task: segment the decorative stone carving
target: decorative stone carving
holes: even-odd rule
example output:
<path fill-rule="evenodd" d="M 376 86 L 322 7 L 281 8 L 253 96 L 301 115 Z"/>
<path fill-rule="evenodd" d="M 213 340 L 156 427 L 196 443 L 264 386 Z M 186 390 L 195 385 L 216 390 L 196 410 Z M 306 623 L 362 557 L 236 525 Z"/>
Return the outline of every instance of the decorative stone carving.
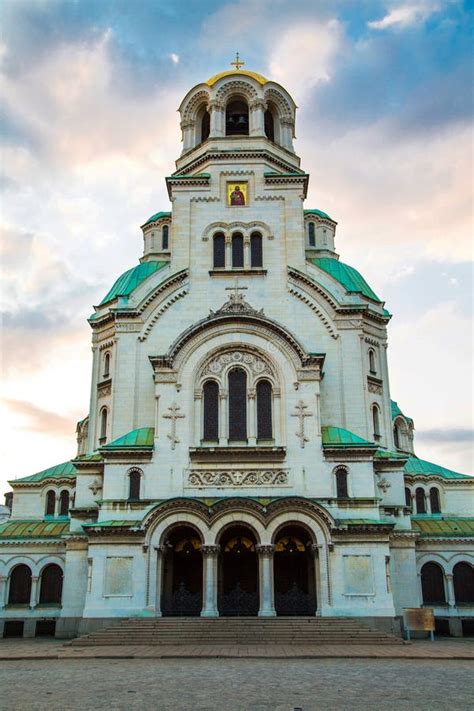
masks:
<path fill-rule="evenodd" d="M 378 488 L 384 493 L 386 493 L 391 486 L 391 484 L 385 477 L 381 477 L 377 483 Z"/>
<path fill-rule="evenodd" d="M 176 429 L 177 425 L 177 420 L 185 417 L 185 414 L 180 412 L 181 407 L 174 403 L 168 407 L 168 411 L 162 416 L 165 418 L 171 420 L 171 432 L 166 435 L 171 442 L 171 448 L 173 451 L 176 447 L 176 444 L 180 443 L 180 439 L 177 435 Z"/>
<path fill-rule="evenodd" d="M 220 545 L 215 545 L 210 544 L 206 545 L 202 545 L 201 547 L 201 551 L 204 556 L 213 556 L 218 554 L 220 550 Z"/>
<path fill-rule="evenodd" d="M 291 416 L 298 418 L 298 422 L 299 426 L 296 435 L 300 440 L 300 447 L 304 448 L 306 443 L 309 442 L 309 438 L 306 437 L 305 432 L 305 417 L 313 417 L 312 413 L 306 412 L 308 407 L 301 399 L 295 407 L 296 412 L 292 413 L 291 412 Z"/>
<path fill-rule="evenodd" d="M 270 368 L 269 364 L 257 355 L 251 352 L 236 350 L 237 351 L 226 352 L 218 355 L 209 362 L 202 373 L 203 376 L 209 375 L 220 376 L 224 369 L 231 364 L 244 364 L 249 367 L 252 372 L 255 376 L 261 375 L 265 373 L 273 375 L 272 369 Z"/>
<path fill-rule="evenodd" d="M 215 312 L 210 309 L 210 316 L 214 316 L 218 314 L 228 313 L 240 315 L 245 314 L 255 314 L 264 315 L 263 308 L 259 310 L 256 310 L 245 301 L 244 295 L 238 292 L 248 289 L 245 287 L 240 287 L 236 286 L 226 288 L 231 292 L 229 300 L 224 303 L 222 307 Z"/>
<path fill-rule="evenodd" d="M 256 551 L 259 555 L 264 556 L 271 556 L 273 555 L 275 550 L 275 546 L 272 544 L 260 544 L 256 545 Z"/>
<path fill-rule="evenodd" d="M 89 488 L 94 496 L 96 496 L 101 490 L 102 492 L 102 482 L 98 479 L 96 478 L 89 486 Z"/>
<path fill-rule="evenodd" d="M 103 384 L 98 385 L 98 397 L 101 398 L 106 397 L 111 395 L 111 384 L 112 383 L 108 382 Z"/>
<path fill-rule="evenodd" d="M 230 486 L 243 487 L 266 486 L 279 486 L 288 484 L 288 471 L 284 470 L 214 470 L 210 471 L 194 470 L 190 470 L 188 477 L 188 485 L 199 487 L 226 487 Z"/>

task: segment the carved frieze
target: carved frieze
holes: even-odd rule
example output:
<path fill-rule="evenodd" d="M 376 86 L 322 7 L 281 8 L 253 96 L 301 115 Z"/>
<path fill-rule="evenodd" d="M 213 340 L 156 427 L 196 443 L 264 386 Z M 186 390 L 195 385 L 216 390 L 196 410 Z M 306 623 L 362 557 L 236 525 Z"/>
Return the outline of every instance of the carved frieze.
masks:
<path fill-rule="evenodd" d="M 202 470 L 190 470 L 188 474 L 188 485 L 198 487 L 238 487 L 273 486 L 284 486 L 288 485 L 288 471 L 280 469 L 274 470 L 235 470 L 228 469 L 224 470 L 214 470 L 210 471 Z"/>
<path fill-rule="evenodd" d="M 203 376 L 210 375 L 220 375 L 226 367 L 232 364 L 244 364 L 248 366 L 255 376 L 261 375 L 265 373 L 273 375 L 270 365 L 258 355 L 252 352 L 236 350 L 220 354 L 213 358 L 206 366 L 202 374 Z"/>

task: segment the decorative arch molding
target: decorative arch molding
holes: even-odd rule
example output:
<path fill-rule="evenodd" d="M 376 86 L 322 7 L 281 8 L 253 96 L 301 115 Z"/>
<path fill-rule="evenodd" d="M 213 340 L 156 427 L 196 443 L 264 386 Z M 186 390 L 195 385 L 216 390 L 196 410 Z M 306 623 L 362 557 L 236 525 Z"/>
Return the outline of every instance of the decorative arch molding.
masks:
<path fill-rule="evenodd" d="M 270 378 L 275 387 L 279 385 L 279 379 L 273 363 L 260 348 L 242 344 L 230 344 L 224 347 L 217 346 L 213 351 L 202 359 L 197 369 L 197 383 L 201 384 L 210 378 L 224 385 L 227 373 L 232 368 L 238 366 L 243 367 L 249 374 L 251 383 L 263 378 Z"/>
<path fill-rule="evenodd" d="M 331 318 L 314 298 L 307 293 L 306 290 L 302 290 L 289 283 L 287 287 L 289 293 L 307 305 L 319 318 L 325 328 L 333 339 L 337 339 L 339 335 L 331 325 Z"/>
<path fill-rule="evenodd" d="M 278 110 L 280 119 L 287 119 L 293 122 L 294 120 L 294 109 L 291 105 L 290 101 L 287 99 L 282 91 L 272 87 L 265 89 L 264 96 L 265 102 L 271 102 Z"/>
<path fill-rule="evenodd" d="M 225 106 L 231 98 L 235 96 L 243 96 L 249 103 L 260 98 L 259 93 L 253 84 L 250 79 L 244 81 L 241 79 L 239 80 L 235 80 L 225 81 L 215 93 L 215 100 Z"/>
<path fill-rule="evenodd" d="M 204 104 L 208 105 L 211 99 L 211 93 L 209 89 L 196 87 L 197 90 L 193 90 L 195 93 L 188 94 L 184 99 L 179 109 L 182 117 L 181 123 L 182 127 L 190 122 L 194 123 L 198 111 L 202 106 Z"/>
<path fill-rule="evenodd" d="M 265 238 L 269 239 L 273 239 L 272 233 L 269 227 L 265 222 L 259 221 L 243 222 L 239 221 L 229 222 L 214 222 L 207 226 L 202 235 L 202 240 L 207 241 L 213 236 L 215 232 L 223 232 L 228 235 L 237 230 L 243 233 L 244 237 L 248 236 L 254 231 L 260 231 Z"/>

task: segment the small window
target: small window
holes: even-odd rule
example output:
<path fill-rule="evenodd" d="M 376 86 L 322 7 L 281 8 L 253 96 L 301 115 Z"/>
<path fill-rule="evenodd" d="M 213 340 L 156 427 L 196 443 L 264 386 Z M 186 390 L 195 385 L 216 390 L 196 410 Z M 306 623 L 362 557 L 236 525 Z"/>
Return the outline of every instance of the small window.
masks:
<path fill-rule="evenodd" d="M 204 109 L 204 113 L 202 117 L 201 124 L 201 142 L 205 141 L 209 138 L 210 132 L 210 115 L 208 111 Z"/>
<path fill-rule="evenodd" d="M 104 443 L 106 441 L 107 435 L 107 410 L 108 409 L 104 408 L 101 410 L 100 419 L 100 443 Z"/>
<path fill-rule="evenodd" d="M 135 469 L 129 472 L 129 500 L 134 501 L 140 500 L 141 474 L 142 473 L 138 470 Z"/>
<path fill-rule="evenodd" d="M 270 382 L 266 380 L 262 380 L 257 383 L 256 391 L 257 407 L 257 440 L 272 440 L 273 436 L 272 425 L 272 386 Z"/>
<path fill-rule="evenodd" d="M 225 237 L 223 233 L 219 233 L 214 236 L 213 241 L 213 264 L 214 268 L 225 268 Z"/>
<path fill-rule="evenodd" d="M 46 493 L 46 499 L 45 516 L 54 516 L 56 507 L 56 496 L 55 491 L 51 490 Z"/>
<path fill-rule="evenodd" d="M 436 487 L 432 487 L 429 493 L 430 501 L 431 513 L 441 513 L 440 500 L 439 491 Z"/>
<path fill-rule="evenodd" d="M 372 408 L 373 427 L 374 435 L 374 440 L 377 441 L 381 440 L 380 425 L 380 419 L 378 407 L 375 404 Z"/>
<path fill-rule="evenodd" d="M 411 500 L 411 492 L 409 488 L 407 487 L 405 487 L 405 504 L 406 506 L 411 508 L 412 503 Z"/>
<path fill-rule="evenodd" d="M 267 109 L 264 114 L 264 126 L 265 134 L 268 139 L 273 142 L 275 141 L 274 122 L 273 115 L 271 111 Z"/>
<path fill-rule="evenodd" d="M 70 497 L 68 490 L 63 490 L 60 495 L 59 516 L 68 516 L 69 511 Z"/>
<path fill-rule="evenodd" d="M 417 514 L 426 514 L 426 502 L 424 488 L 418 487 L 415 492 L 416 510 Z"/>
<path fill-rule="evenodd" d="M 169 226 L 165 224 L 162 228 L 162 250 L 168 250 L 169 248 Z"/>
<path fill-rule="evenodd" d="M 5 495 L 5 506 L 11 510 L 12 509 L 13 501 L 13 492 L 7 492 Z"/>
<path fill-rule="evenodd" d="M 376 375 L 376 364 L 375 353 L 371 348 L 368 352 L 369 360 L 369 368 L 370 374 L 375 375 Z"/>
<path fill-rule="evenodd" d="M 313 222 L 309 222 L 308 227 L 309 246 L 311 247 L 315 247 L 316 246 L 315 233 L 315 223 Z"/>
<path fill-rule="evenodd" d="M 259 233 L 252 233 L 250 242 L 251 260 L 251 267 L 256 268 L 263 266 L 263 258 L 262 235 Z"/>
<path fill-rule="evenodd" d="M 219 437 L 219 385 L 214 381 L 208 381 L 204 383 L 203 392 L 204 421 L 203 434 L 203 439 L 206 441 L 218 441 Z"/>
<path fill-rule="evenodd" d="M 400 450 L 400 441 L 399 428 L 397 424 L 395 424 L 393 431 L 394 441 L 395 447 Z"/>
<path fill-rule="evenodd" d="M 104 378 L 109 376 L 110 374 L 110 353 L 106 352 L 104 356 L 104 365 L 103 376 Z"/>
<path fill-rule="evenodd" d="M 244 264 L 244 252 L 243 235 L 239 233 L 235 233 L 232 237 L 232 268 L 243 268 Z"/>
<path fill-rule="evenodd" d="M 343 468 L 340 468 L 335 471 L 336 485 L 336 494 L 337 498 L 348 498 L 348 489 L 347 474 L 347 470 Z"/>

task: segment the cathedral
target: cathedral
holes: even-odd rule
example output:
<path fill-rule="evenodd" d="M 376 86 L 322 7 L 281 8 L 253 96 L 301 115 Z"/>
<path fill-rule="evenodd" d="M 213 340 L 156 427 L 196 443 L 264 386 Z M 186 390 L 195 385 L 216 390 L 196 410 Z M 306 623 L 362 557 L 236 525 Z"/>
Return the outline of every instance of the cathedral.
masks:
<path fill-rule="evenodd" d="M 183 146 L 174 172 L 165 178 L 171 210 L 161 209 L 143 222 L 143 256 L 114 282 L 89 318 L 93 352 L 89 413 L 77 426 L 78 453 L 70 460 L 10 483 L 13 491 L 6 495 L 7 514 L 0 523 L 0 635 L 34 637 L 48 633 L 65 638 L 100 630 L 122 619 L 171 617 L 294 617 L 351 618 L 394 634 L 402 635 L 404 608 L 433 608 L 438 632 L 459 636 L 472 633 L 474 621 L 474 478 L 418 458 L 414 450 L 414 422 L 391 397 L 387 361 L 389 310 L 360 273 L 336 253 L 336 217 L 305 203 L 309 179 L 294 148 L 296 104 L 283 86 L 243 67 L 238 58 L 231 68 L 190 89 L 179 106 Z"/>

